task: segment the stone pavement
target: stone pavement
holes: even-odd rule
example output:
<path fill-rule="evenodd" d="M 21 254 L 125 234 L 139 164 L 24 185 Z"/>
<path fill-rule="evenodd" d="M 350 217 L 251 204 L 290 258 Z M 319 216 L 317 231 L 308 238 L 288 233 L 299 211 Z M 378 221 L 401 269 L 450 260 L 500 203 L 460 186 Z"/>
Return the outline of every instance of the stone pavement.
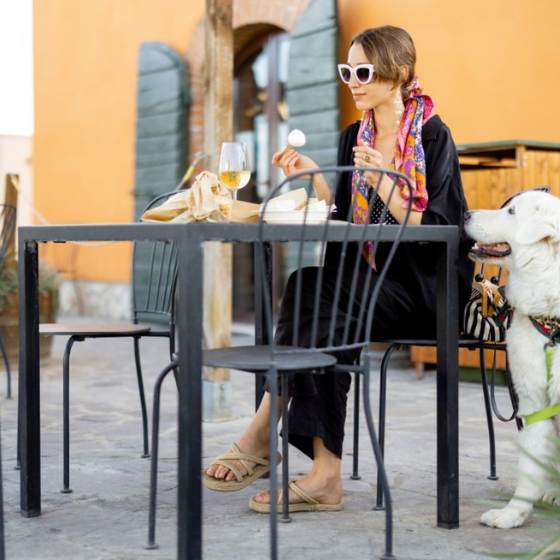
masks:
<path fill-rule="evenodd" d="M 143 548 L 146 539 L 149 461 L 141 458 L 141 428 L 131 340 L 108 340 L 88 341 L 74 345 L 71 374 L 71 478 L 72 494 L 60 494 L 62 474 L 61 363 L 63 340 L 57 339 L 53 356 L 42 368 L 42 412 L 43 516 L 26 520 L 19 515 L 19 472 L 15 470 L 16 400 L 1 400 L 5 511 L 8 559 L 175 559 L 176 523 L 176 390 L 171 378 L 164 391 L 162 411 L 158 519 L 158 550 L 148 551 Z M 437 559 L 470 560 L 488 557 L 488 553 L 523 550 L 538 545 L 553 528 L 553 521 L 535 515 L 525 528 L 504 532 L 483 527 L 478 524 L 479 515 L 489 506 L 503 500 L 513 489 L 515 466 L 514 425 L 497 423 L 498 483 L 488 480 L 488 446 L 480 385 L 462 383 L 460 389 L 460 458 L 461 528 L 450 531 L 436 528 L 435 471 L 435 374 L 430 371 L 418 382 L 412 369 L 390 370 L 387 445 L 387 465 L 394 498 L 395 554 L 401 560 Z M 343 464 L 346 507 L 343 513 L 295 514 L 292 524 L 280 525 L 281 558 L 329 560 L 379 558 L 384 540 L 384 514 L 373 511 L 375 468 L 363 421 L 360 444 L 362 481 L 351 481 L 351 436 L 347 437 Z M 251 512 L 246 505 L 251 494 L 268 486 L 263 479 L 242 492 L 227 494 L 204 491 L 204 558 L 212 560 L 260 560 L 268 558 L 268 517 Z M 251 418 L 253 396 L 253 376 L 237 372 L 233 376 L 235 418 L 230 421 L 204 425 L 204 461 L 226 449 Z M 150 338 L 141 343 L 148 396 L 151 400 L 154 378 L 166 360 L 165 341 Z M 293 478 L 307 470 L 309 461 L 294 449 L 290 457 Z M 505 393 L 500 387 L 497 400 L 505 407 Z M 346 434 L 351 434 L 351 405 Z M 372 387 L 375 399 L 377 384 Z"/>

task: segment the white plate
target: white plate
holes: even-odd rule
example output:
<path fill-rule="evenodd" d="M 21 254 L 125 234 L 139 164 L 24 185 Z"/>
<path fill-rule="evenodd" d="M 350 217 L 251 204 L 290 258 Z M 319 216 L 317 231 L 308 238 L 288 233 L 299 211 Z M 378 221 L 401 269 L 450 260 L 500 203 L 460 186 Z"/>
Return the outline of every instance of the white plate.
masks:
<path fill-rule="evenodd" d="M 306 216 L 304 211 L 275 211 L 267 209 L 265 214 L 264 221 L 268 223 L 275 224 L 289 223 L 296 224 L 317 224 L 324 223 L 328 218 L 328 214 L 324 212 L 308 212 Z"/>

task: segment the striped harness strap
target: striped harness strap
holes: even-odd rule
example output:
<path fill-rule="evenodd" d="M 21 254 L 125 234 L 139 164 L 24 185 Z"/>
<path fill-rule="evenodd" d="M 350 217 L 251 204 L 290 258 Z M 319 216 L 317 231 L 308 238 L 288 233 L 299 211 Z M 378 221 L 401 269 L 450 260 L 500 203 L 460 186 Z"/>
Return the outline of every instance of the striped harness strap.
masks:
<path fill-rule="evenodd" d="M 550 384 L 552 380 L 552 366 L 554 353 L 557 345 L 560 340 L 560 320 L 556 318 L 544 317 L 530 317 L 532 324 L 538 331 L 549 339 L 544 346 L 546 366 L 547 383 Z M 560 414 L 560 403 L 554 405 L 550 405 L 533 413 L 523 417 L 525 425 L 529 425 L 552 418 Z"/>

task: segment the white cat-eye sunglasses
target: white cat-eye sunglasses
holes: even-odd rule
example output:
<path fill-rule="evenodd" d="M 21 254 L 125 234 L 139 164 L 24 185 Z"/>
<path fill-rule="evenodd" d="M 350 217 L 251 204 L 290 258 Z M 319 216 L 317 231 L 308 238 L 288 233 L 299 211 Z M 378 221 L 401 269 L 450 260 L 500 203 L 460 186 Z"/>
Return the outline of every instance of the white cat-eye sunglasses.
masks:
<path fill-rule="evenodd" d="M 359 64 L 353 67 L 348 64 L 338 64 L 338 69 L 339 75 L 342 81 L 347 84 L 351 81 L 352 74 L 360 84 L 366 84 L 372 81 L 374 74 L 374 64 Z"/>

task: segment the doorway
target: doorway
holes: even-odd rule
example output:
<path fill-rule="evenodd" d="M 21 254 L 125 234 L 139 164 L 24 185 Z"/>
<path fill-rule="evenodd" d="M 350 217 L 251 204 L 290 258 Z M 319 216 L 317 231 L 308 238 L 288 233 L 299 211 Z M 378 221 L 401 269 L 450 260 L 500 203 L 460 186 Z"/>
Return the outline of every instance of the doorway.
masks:
<path fill-rule="evenodd" d="M 248 143 L 252 172 L 250 183 L 238 192 L 238 199 L 246 201 L 260 203 L 272 187 L 284 178 L 282 172 L 270 164 L 272 154 L 286 145 L 288 132 L 288 106 L 285 98 L 288 70 L 289 48 L 289 34 L 275 28 L 257 41 L 253 40 L 236 56 L 234 80 L 234 139 Z M 253 322 L 254 311 L 253 248 L 245 244 L 234 245 L 233 260 L 233 318 L 235 322 Z M 273 280 L 273 294 L 278 293 L 280 278 L 278 274 Z M 277 265 L 281 264 L 282 255 L 278 255 L 275 259 Z M 275 265 L 274 270 L 280 271 L 283 267 Z"/>

